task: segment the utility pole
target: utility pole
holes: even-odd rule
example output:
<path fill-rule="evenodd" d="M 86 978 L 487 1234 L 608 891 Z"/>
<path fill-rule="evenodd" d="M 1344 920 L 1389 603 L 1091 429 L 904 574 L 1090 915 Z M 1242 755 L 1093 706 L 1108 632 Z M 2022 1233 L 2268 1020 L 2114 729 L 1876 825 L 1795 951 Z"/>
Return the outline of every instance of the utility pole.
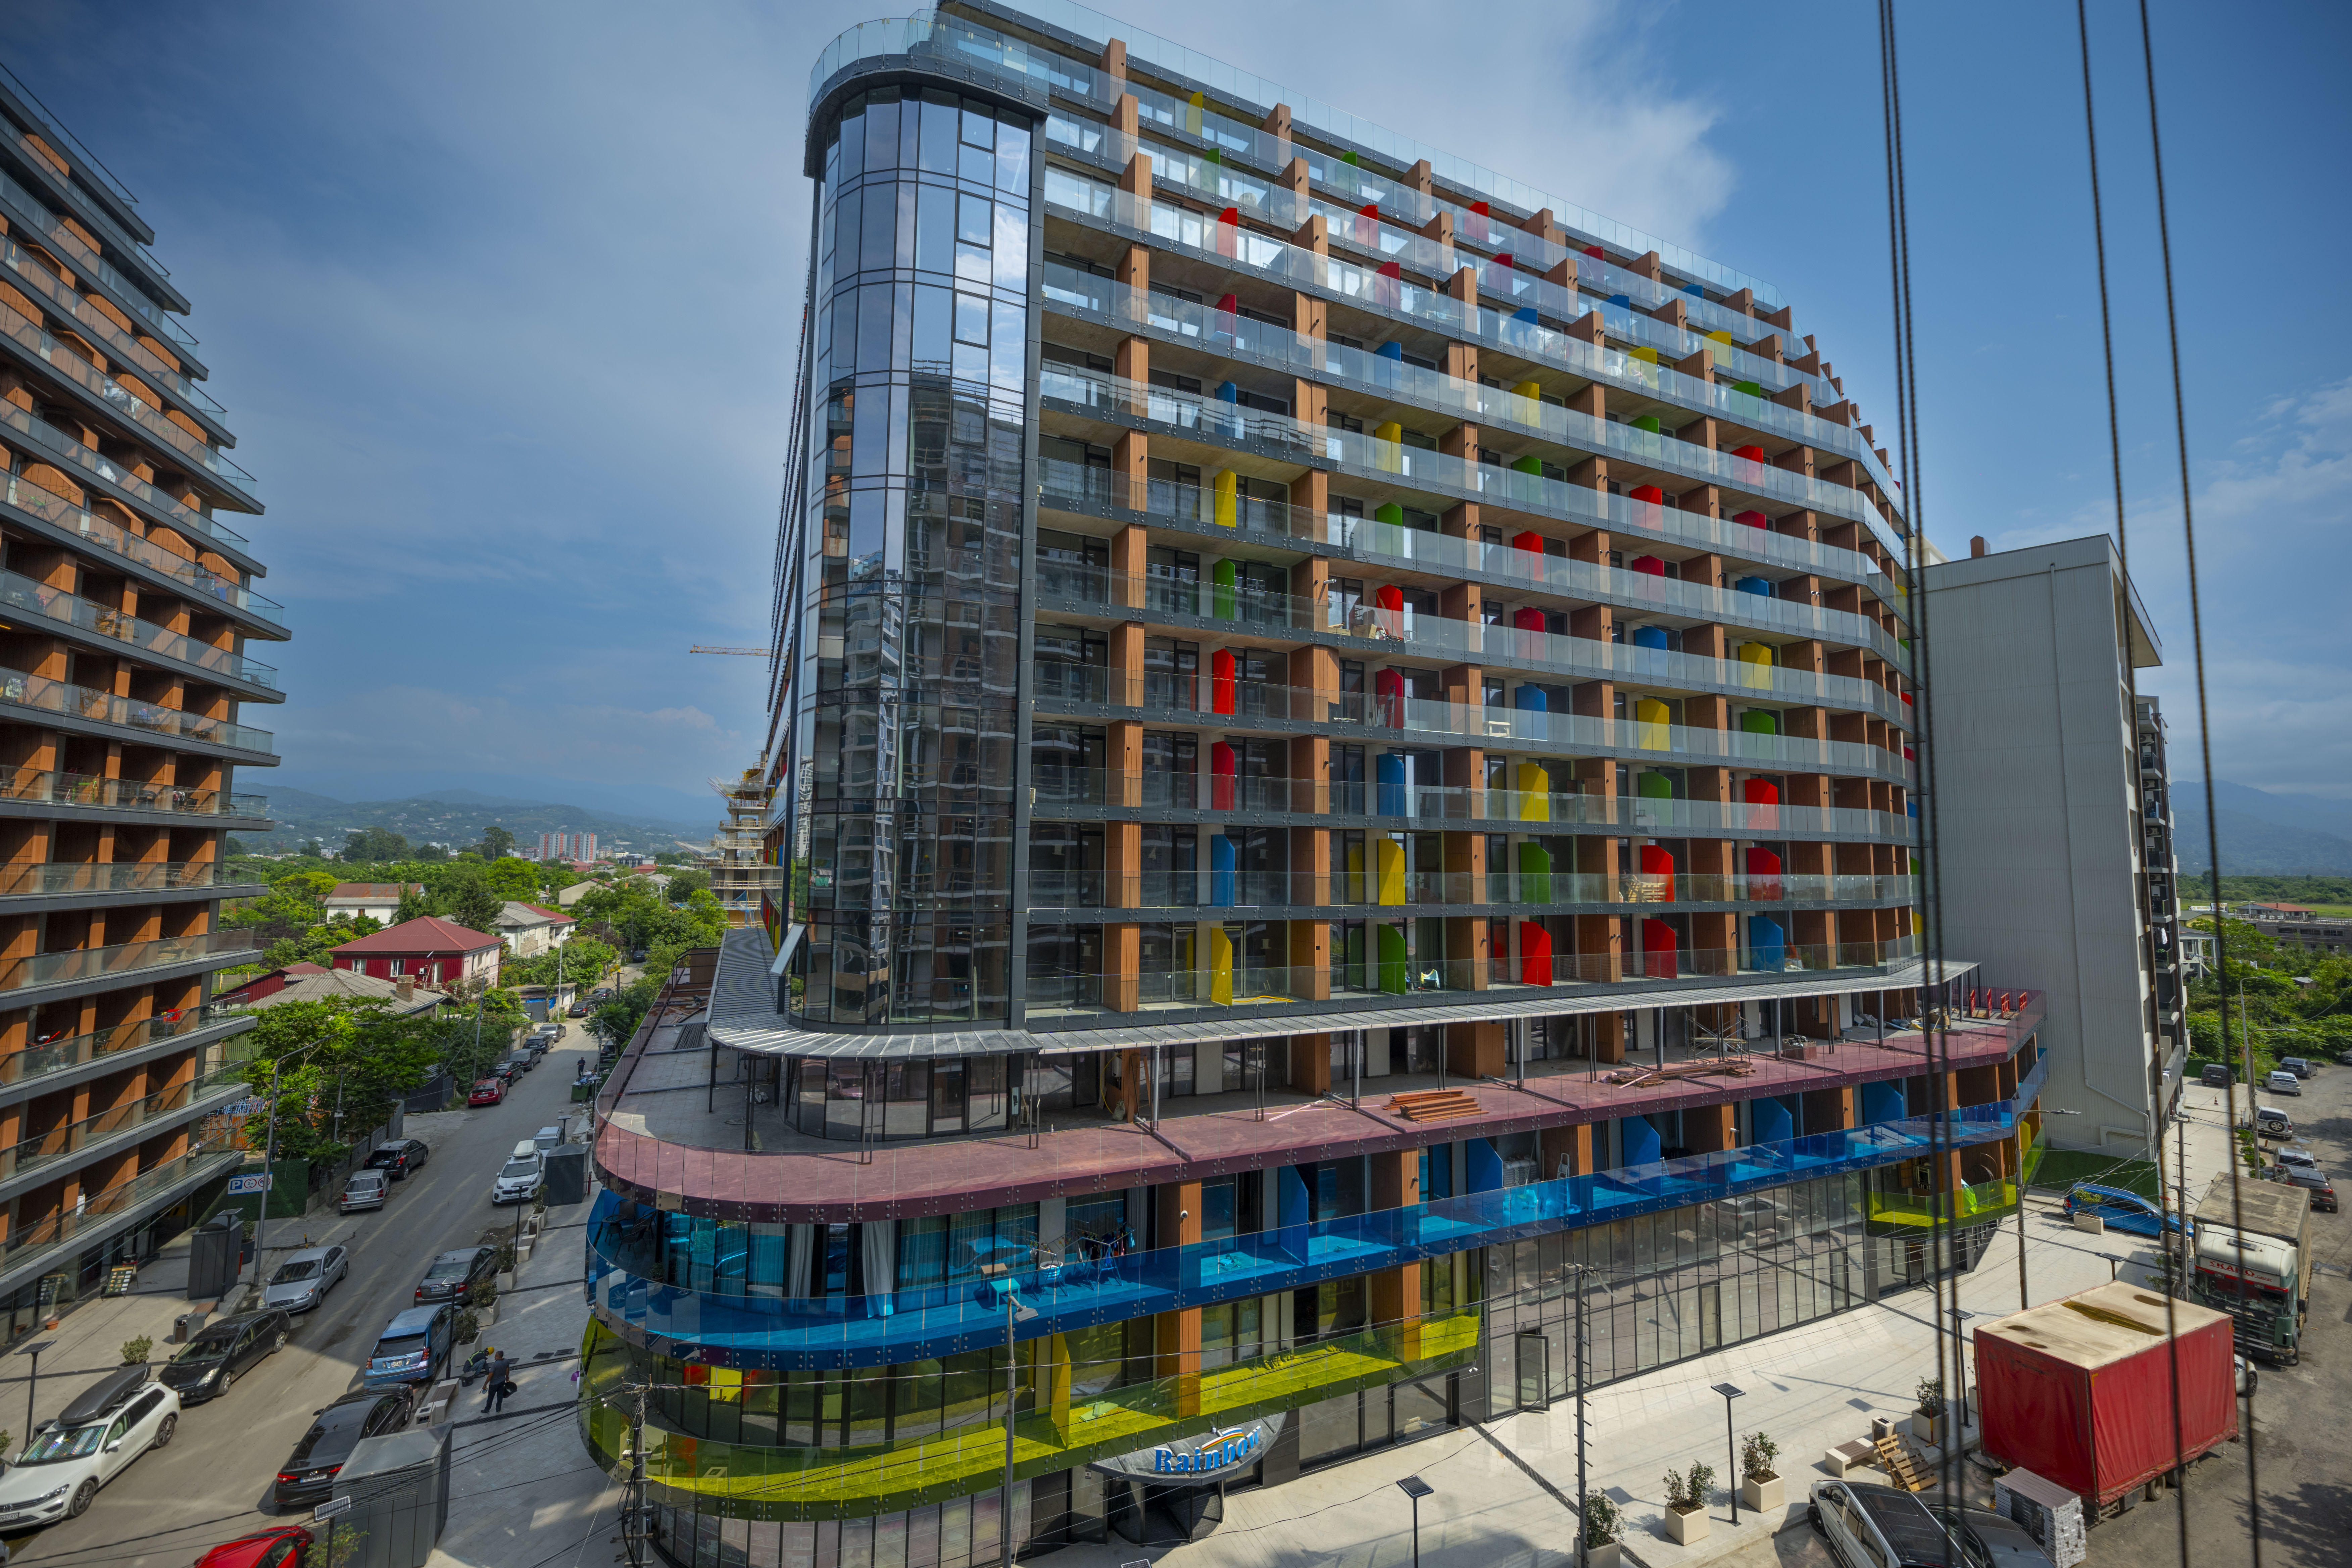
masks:
<path fill-rule="evenodd" d="M 467 1089 L 479 1079 L 479 1055 L 484 1008 L 486 1005 L 487 989 L 478 996 L 477 1012 L 472 1048 L 469 1063 L 470 1069 Z"/>
<path fill-rule="evenodd" d="M 1590 1278 L 1585 1266 L 1578 1265 L 1574 1276 L 1577 1289 L 1573 1352 L 1575 1383 L 1576 1447 L 1578 1487 L 1577 1502 L 1578 1530 L 1576 1561 L 1578 1568 L 1589 1568 L 1589 1541 L 1586 1517 L 1589 1495 L 1587 1471 L 1586 1434 L 1587 1347 L 1586 1301 Z"/>
<path fill-rule="evenodd" d="M 645 1568 L 646 1559 L 644 1549 L 646 1534 L 644 1500 L 646 1492 L 645 1440 L 646 1406 L 649 1384 L 638 1384 L 635 1389 L 636 1399 L 630 1429 L 628 1478 L 625 1481 L 621 1516 L 622 1538 L 627 1563 L 634 1568 Z"/>
<path fill-rule="evenodd" d="M 267 1217 L 275 1177 L 275 1145 L 278 1089 L 282 1078 L 282 1063 L 272 1060 L 269 1107 L 268 1111 L 264 1180 L 256 1225 L 254 1287 L 257 1297 L 262 1290 L 261 1273 L 264 1264 Z"/>

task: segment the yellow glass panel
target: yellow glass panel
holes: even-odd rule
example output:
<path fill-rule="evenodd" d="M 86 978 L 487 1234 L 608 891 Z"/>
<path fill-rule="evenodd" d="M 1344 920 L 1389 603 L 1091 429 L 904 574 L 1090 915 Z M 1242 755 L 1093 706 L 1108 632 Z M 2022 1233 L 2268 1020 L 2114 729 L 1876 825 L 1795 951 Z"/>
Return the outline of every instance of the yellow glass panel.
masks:
<path fill-rule="evenodd" d="M 1642 698 L 1635 703 L 1636 733 L 1635 743 L 1640 749 L 1670 750 L 1670 711 L 1664 701 L 1651 698 Z"/>
<path fill-rule="evenodd" d="M 1744 686 L 1759 689 L 1769 689 L 1772 679 L 1769 671 L 1774 663 L 1773 651 L 1769 646 L 1753 642 L 1738 645 L 1738 658 L 1743 667 L 1739 672 L 1740 682 Z"/>
<path fill-rule="evenodd" d="M 1378 441 L 1383 444 L 1376 452 L 1376 459 L 1381 470 L 1394 472 L 1402 470 L 1401 447 L 1402 432 L 1400 423 L 1391 421 L 1381 424 L 1374 428 L 1373 435 Z"/>
<path fill-rule="evenodd" d="M 1518 819 L 1530 821 L 1550 821 L 1549 782 L 1547 769 L 1538 763 L 1523 760 L 1517 768 L 1517 787 L 1519 792 Z"/>
<path fill-rule="evenodd" d="M 1234 998 L 1234 961 L 1232 939 L 1222 926 L 1210 926 L 1209 932 L 1210 999 L 1213 1005 L 1231 1005 Z"/>
<path fill-rule="evenodd" d="M 1540 382 L 1529 380 L 1513 386 L 1512 391 L 1516 395 L 1534 401 L 1539 401 L 1541 391 Z"/>
<path fill-rule="evenodd" d="M 1221 470 L 1215 474 L 1213 484 L 1213 521 L 1217 526 L 1237 527 L 1237 476 L 1233 470 Z"/>
<path fill-rule="evenodd" d="M 1402 905 L 1405 900 L 1405 861 L 1404 846 L 1395 839 L 1383 837 L 1376 841 L 1378 889 L 1377 903 L 1385 906 Z"/>

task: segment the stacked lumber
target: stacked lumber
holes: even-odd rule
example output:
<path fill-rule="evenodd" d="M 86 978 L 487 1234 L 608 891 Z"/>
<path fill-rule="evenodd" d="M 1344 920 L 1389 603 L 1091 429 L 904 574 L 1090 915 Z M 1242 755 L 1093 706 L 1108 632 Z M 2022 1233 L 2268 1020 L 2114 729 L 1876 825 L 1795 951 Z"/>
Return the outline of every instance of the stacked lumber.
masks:
<path fill-rule="evenodd" d="M 1475 1098 L 1459 1089 L 1400 1092 L 1391 1099 L 1386 1108 L 1388 1111 L 1417 1123 L 1444 1121 L 1483 1114 L 1483 1109 Z"/>

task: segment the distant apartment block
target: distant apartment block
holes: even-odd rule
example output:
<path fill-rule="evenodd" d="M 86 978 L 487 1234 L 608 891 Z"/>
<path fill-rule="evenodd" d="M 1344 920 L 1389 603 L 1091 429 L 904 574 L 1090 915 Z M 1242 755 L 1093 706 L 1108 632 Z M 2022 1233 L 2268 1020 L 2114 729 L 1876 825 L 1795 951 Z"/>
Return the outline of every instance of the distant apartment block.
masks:
<path fill-rule="evenodd" d="M 545 831 L 540 835 L 537 858 L 542 861 L 570 861 L 593 862 L 598 858 L 598 836 L 593 832 Z"/>

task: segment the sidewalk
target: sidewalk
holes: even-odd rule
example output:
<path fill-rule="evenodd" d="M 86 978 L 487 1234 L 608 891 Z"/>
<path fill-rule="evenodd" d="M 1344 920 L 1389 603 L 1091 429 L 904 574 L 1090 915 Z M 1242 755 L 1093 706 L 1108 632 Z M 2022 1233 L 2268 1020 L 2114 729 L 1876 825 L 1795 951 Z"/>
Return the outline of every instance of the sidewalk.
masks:
<path fill-rule="evenodd" d="M 604 1564 L 616 1551 L 604 1538 L 616 1532 L 620 1490 L 593 1462 L 580 1436 L 574 1409 L 578 1352 L 589 1313 L 582 1281 L 583 1226 L 590 1204 L 549 1208 L 541 1242 L 520 1266 L 515 1287 L 502 1296 L 498 1321 L 484 1330 L 481 1342 L 507 1352 L 518 1389 L 497 1416 L 485 1415 L 481 1384 L 464 1390 L 454 1408 L 452 1491 L 447 1521 L 427 1562 L 428 1568 L 522 1568 L 531 1564 Z"/>
<path fill-rule="evenodd" d="M 1622 1510 L 1624 1558 L 1636 1568 L 1693 1568 L 1735 1555 L 1759 1564 L 1771 1558 L 1774 1533 L 1804 1523 L 1808 1494 L 1827 1448 L 1868 1435 L 1874 1415 L 1898 1422 L 1915 1408 L 1916 1383 L 1935 1373 L 1934 1295 L 1922 1288 L 1855 1310 L 1609 1386 L 1587 1397 L 1587 1482 Z M 1147 1558 L 1185 1568 L 1274 1568 L 1310 1561 L 1340 1568 L 1398 1568 L 1412 1561 L 1412 1506 L 1393 1483 L 1416 1473 L 1436 1489 L 1421 1502 L 1420 1554 L 1429 1568 L 1556 1568 L 1573 1560 L 1577 1429 L 1570 1397 L 1542 1412 L 1520 1413 L 1344 1464 L 1280 1487 L 1231 1498 L 1225 1521 L 1200 1542 L 1148 1552 L 1120 1541 L 1064 1548 L 1053 1560 L 1070 1568 L 1114 1568 Z M 2025 1282 L 2035 1304 L 2119 1278 L 2145 1284 L 2162 1277 L 2152 1238 L 2076 1232 L 2062 1213 L 2063 1193 L 2030 1192 L 2025 1204 Z M 1711 1386 L 1726 1381 L 1746 1391 L 1734 1411 L 1738 1432 L 1767 1431 L 1780 1442 L 1785 1507 L 1765 1517 L 1743 1508 L 1735 1531 L 1723 1485 L 1735 1472 L 1727 1440 L 1725 1401 Z M 1959 1288 L 1959 1303 L 1978 1325 L 2021 1309 L 2016 1218 L 2011 1218 Z M 1664 1535 L 1663 1472 L 1709 1463 L 1719 1474 L 1707 1539 L 1685 1548 Z M 2189 1178 L 2192 1195 L 2227 1165 L 2228 1140 L 2221 1111 L 2198 1103 L 2194 1088 L 2186 1105 Z M 2168 1175 L 2178 1149 L 2167 1131 Z"/>

